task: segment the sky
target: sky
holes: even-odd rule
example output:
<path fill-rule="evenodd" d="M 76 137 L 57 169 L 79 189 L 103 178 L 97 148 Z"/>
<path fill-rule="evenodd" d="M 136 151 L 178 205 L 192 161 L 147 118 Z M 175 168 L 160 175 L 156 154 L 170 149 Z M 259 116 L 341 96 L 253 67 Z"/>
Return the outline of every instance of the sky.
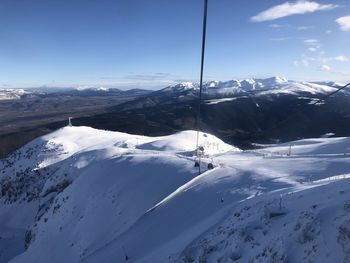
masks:
<path fill-rule="evenodd" d="M 77 87 L 100 86 L 104 87 L 157 89 L 180 82 L 189 81 L 198 82 L 199 77 L 203 6 L 203 0 L 0 0 L 0 87 Z M 292 80 L 315 81 L 328 80 L 343 82 L 350 81 L 350 2 L 346 0 L 285 1 L 273 0 L 209 0 L 208 14 L 207 40 L 204 75 L 205 80 L 224 80 L 281 76 Z"/>

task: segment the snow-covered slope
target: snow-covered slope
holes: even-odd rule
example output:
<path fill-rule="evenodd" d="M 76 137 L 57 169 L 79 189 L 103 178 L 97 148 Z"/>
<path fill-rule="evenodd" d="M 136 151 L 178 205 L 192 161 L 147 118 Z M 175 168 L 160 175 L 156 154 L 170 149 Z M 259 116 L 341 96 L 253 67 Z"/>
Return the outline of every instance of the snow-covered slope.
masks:
<path fill-rule="evenodd" d="M 349 248 L 350 242 L 350 217 L 349 182 L 342 180 L 330 182 L 318 182 L 310 183 L 308 187 L 287 189 L 252 198 L 239 203 L 223 221 L 196 240 L 183 251 L 180 257 L 191 261 L 200 262 L 204 260 L 208 262 L 317 262 L 321 263 L 338 262 L 350 262 Z"/>
<path fill-rule="evenodd" d="M 211 81 L 204 83 L 203 88 L 204 92 L 210 95 L 232 95 L 240 93 L 254 92 L 258 95 L 264 95 L 272 93 L 293 94 L 303 93 L 318 94 L 331 92 L 343 85 L 335 82 L 302 82 L 292 81 L 282 77 L 270 77 L 272 78 L 260 79 L 255 78 L 240 80 L 218 81 Z M 197 91 L 199 88 L 199 83 L 183 82 L 166 88 L 161 91 L 179 93 Z"/>
<path fill-rule="evenodd" d="M 193 155 L 196 143 L 196 131 L 185 131 L 174 135 L 159 137 L 149 137 L 97 130 L 86 127 L 66 127 L 33 141 L 0 163 L 1 196 L 0 201 L 0 262 L 223 262 L 347 262 L 349 256 L 350 238 L 350 180 L 350 138 L 326 138 L 297 141 L 290 144 L 276 145 L 253 151 L 241 151 L 208 134 L 200 133 L 200 144 L 205 148 L 202 160 L 202 174 L 195 168 Z M 214 163 L 214 169 L 207 170 L 207 163 Z"/>

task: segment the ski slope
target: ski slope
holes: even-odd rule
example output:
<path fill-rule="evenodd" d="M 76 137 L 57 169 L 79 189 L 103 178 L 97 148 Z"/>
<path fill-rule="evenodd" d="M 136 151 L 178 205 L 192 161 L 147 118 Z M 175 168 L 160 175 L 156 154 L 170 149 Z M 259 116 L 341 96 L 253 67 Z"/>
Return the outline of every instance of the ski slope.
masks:
<path fill-rule="evenodd" d="M 285 144 L 275 145 L 252 151 L 242 151 L 209 134 L 200 133 L 200 143 L 204 148 L 205 155 L 202 159 L 202 174 L 194 167 L 195 131 L 184 131 L 170 136 L 150 137 L 98 130 L 87 127 L 65 127 L 51 134 L 38 138 L 0 162 L 1 195 L 0 200 L 0 262 L 204 262 L 348 262 L 350 255 L 350 138 L 326 138 L 301 140 Z M 206 170 L 209 162 L 214 163 L 214 169 Z"/>

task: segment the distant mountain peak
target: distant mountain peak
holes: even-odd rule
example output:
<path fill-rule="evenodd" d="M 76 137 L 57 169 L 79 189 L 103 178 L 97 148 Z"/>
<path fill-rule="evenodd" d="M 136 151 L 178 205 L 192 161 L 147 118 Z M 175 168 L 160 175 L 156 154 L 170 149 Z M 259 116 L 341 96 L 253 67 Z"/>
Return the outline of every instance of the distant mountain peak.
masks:
<path fill-rule="evenodd" d="M 277 83 L 284 83 L 288 82 L 288 79 L 284 77 L 276 76 L 273 77 L 265 79 L 267 81 L 269 81 Z"/>

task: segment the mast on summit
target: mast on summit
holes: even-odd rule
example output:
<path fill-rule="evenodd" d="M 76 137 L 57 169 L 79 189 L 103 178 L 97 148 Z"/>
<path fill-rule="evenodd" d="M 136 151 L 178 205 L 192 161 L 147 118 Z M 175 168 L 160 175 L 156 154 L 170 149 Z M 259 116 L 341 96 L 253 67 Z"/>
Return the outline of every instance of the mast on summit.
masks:
<path fill-rule="evenodd" d="M 73 126 L 71 121 L 72 119 L 72 117 L 68 117 L 68 126 L 71 127 Z"/>

